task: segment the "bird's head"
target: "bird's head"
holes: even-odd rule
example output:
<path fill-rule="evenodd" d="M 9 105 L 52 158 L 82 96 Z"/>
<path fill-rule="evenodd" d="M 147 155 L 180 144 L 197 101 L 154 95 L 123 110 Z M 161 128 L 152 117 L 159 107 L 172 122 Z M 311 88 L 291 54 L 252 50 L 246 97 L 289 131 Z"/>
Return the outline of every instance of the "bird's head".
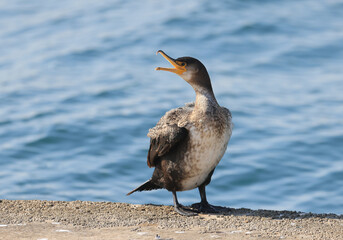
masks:
<path fill-rule="evenodd" d="M 161 50 L 157 51 L 157 55 L 159 53 L 168 61 L 175 67 L 173 68 L 156 67 L 156 70 L 160 70 L 172 72 L 177 74 L 187 82 L 197 91 L 197 89 L 202 88 L 212 91 L 210 79 L 207 71 L 204 65 L 198 60 L 194 58 L 190 57 L 182 57 L 175 59 L 170 57 Z"/>

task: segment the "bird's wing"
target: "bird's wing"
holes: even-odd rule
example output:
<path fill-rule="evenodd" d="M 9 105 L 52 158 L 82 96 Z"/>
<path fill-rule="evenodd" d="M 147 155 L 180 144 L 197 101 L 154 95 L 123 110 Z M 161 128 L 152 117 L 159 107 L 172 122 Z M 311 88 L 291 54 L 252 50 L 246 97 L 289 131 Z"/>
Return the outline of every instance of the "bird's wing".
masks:
<path fill-rule="evenodd" d="M 176 125 L 172 125 L 170 126 L 165 126 L 166 130 L 162 133 L 156 138 L 151 138 L 150 142 L 150 146 L 147 159 L 147 163 L 149 167 L 151 167 L 155 166 L 158 159 L 160 157 L 166 154 L 183 139 L 188 135 L 188 131 L 186 128 L 182 127 L 181 128 Z"/>
<path fill-rule="evenodd" d="M 192 110 L 194 105 L 188 104 L 183 107 L 171 110 L 166 113 L 160 120 L 155 127 L 149 130 L 148 137 L 150 137 L 150 146 L 147 159 L 147 163 L 149 167 L 154 167 L 159 158 L 166 154 L 176 146 L 177 146 L 180 141 L 184 139 L 188 136 L 188 131 L 185 127 L 188 117 Z"/>

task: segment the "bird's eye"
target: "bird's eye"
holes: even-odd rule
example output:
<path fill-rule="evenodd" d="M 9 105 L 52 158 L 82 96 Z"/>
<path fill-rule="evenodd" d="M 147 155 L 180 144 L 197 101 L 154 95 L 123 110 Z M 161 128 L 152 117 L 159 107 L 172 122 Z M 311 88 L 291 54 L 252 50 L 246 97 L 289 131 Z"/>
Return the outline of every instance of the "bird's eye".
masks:
<path fill-rule="evenodd" d="M 186 64 L 188 63 L 180 61 L 176 61 L 176 63 L 180 66 L 184 67 L 188 65 Z"/>

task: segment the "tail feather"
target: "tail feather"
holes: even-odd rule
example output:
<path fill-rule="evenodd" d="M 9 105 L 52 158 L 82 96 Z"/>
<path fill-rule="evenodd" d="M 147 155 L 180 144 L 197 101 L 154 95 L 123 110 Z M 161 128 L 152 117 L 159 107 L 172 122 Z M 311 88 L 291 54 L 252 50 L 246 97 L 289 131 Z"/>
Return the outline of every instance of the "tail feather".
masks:
<path fill-rule="evenodd" d="M 149 180 L 145 182 L 138 187 L 131 191 L 132 192 L 127 193 L 127 195 L 129 195 L 137 191 L 148 191 L 158 189 L 159 189 L 163 188 L 157 185 L 152 182 L 152 179 L 149 179 Z"/>

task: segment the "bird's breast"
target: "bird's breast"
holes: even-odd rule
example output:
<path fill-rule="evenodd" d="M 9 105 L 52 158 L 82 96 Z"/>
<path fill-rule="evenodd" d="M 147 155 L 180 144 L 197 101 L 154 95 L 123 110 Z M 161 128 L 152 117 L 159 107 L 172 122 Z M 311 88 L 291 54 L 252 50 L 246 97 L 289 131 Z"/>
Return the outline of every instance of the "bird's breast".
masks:
<path fill-rule="evenodd" d="M 189 127 L 189 146 L 184 158 L 184 171 L 186 177 L 183 182 L 183 186 L 184 190 L 187 190 L 195 188 L 202 184 L 206 179 L 209 174 L 217 165 L 226 151 L 227 145 L 231 135 L 231 129 L 225 128 L 220 132 L 215 129 L 215 124 L 200 124 Z"/>

